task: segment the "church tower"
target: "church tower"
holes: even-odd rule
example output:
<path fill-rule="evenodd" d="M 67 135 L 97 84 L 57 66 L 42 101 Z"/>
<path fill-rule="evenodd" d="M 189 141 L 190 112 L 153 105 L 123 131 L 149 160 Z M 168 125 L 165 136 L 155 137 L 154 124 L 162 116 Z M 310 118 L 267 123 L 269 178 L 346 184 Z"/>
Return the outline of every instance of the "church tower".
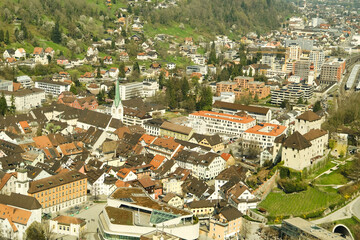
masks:
<path fill-rule="evenodd" d="M 123 106 L 121 102 L 120 95 L 119 86 L 119 82 L 120 81 L 116 80 L 115 93 L 115 98 L 113 102 L 113 104 L 111 108 L 111 113 L 112 117 L 120 120 L 123 121 Z"/>
<path fill-rule="evenodd" d="M 16 193 L 22 194 L 24 195 L 28 195 L 29 183 L 27 175 L 27 171 L 25 167 L 25 165 L 23 162 L 20 164 L 20 168 L 17 171 L 16 191 Z"/>

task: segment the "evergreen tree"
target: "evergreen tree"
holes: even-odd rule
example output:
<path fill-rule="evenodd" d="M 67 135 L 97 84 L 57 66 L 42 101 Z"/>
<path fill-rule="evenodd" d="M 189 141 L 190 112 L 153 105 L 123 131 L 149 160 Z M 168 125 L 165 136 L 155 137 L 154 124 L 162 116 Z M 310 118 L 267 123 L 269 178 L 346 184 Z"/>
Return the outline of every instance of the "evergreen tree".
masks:
<path fill-rule="evenodd" d="M 161 71 L 159 77 L 158 81 L 159 83 L 159 88 L 160 90 L 164 88 L 162 87 L 164 87 L 166 83 L 165 76 L 163 71 Z"/>
<path fill-rule="evenodd" d="M 213 41 L 211 48 L 209 57 L 208 64 L 214 64 L 214 66 L 217 62 L 216 53 L 215 47 L 215 43 Z"/>
<path fill-rule="evenodd" d="M 133 72 L 138 72 L 136 73 L 140 74 L 140 68 L 138 62 L 135 62 L 133 66 Z"/>
<path fill-rule="evenodd" d="M 249 73 L 249 77 L 252 77 L 253 76 L 253 72 L 252 68 L 250 68 Z"/>
<path fill-rule="evenodd" d="M 303 99 L 304 98 L 300 97 L 297 102 L 297 104 L 303 104 Z"/>
<path fill-rule="evenodd" d="M 0 42 L 4 42 L 4 32 L 1 28 L 0 31 Z"/>
<path fill-rule="evenodd" d="M 186 101 L 190 88 L 189 83 L 187 79 L 186 78 L 185 76 L 182 80 L 181 85 L 181 89 L 183 97 L 183 99 L 185 99 Z"/>
<path fill-rule="evenodd" d="M 259 102 L 259 98 L 257 92 L 254 97 L 254 101 L 257 102 Z"/>
<path fill-rule="evenodd" d="M 315 103 L 313 107 L 313 112 L 317 112 L 321 110 L 322 110 L 321 103 L 322 102 L 319 101 L 315 102 Z"/>
<path fill-rule="evenodd" d="M 121 36 L 125 38 L 127 37 L 127 34 L 125 29 L 123 28 L 121 32 Z"/>
<path fill-rule="evenodd" d="M 96 78 L 102 78 L 101 74 L 100 67 L 98 67 L 97 70 Z"/>
<path fill-rule="evenodd" d="M 0 99 L 0 113 L 3 117 L 6 113 L 8 108 L 7 103 L 3 92 Z"/>
<path fill-rule="evenodd" d="M 62 39 L 62 36 L 59 24 L 59 21 L 56 21 L 55 25 L 52 30 L 51 35 L 51 40 L 56 43 L 61 43 Z"/>
<path fill-rule="evenodd" d="M 9 32 L 7 29 L 4 40 L 5 44 L 10 44 L 10 37 Z"/>
<path fill-rule="evenodd" d="M 113 99 L 115 98 L 115 85 L 113 85 L 110 89 L 108 93 L 108 98 Z"/>
<path fill-rule="evenodd" d="M 10 113 L 13 114 L 14 114 L 16 110 L 15 101 L 14 95 L 12 95 L 10 101 L 11 101 L 11 105 L 9 109 Z"/>
<path fill-rule="evenodd" d="M 71 92 L 75 95 L 77 95 L 77 89 L 73 83 L 70 88 L 70 92 Z"/>
<path fill-rule="evenodd" d="M 213 97 L 212 92 L 210 87 L 202 87 L 200 95 L 200 99 L 198 103 L 197 104 L 197 110 L 211 110 L 212 108 L 212 99 Z"/>
<path fill-rule="evenodd" d="M 124 62 L 121 62 L 119 66 L 119 77 L 121 78 L 125 78 L 126 77 L 125 72 L 125 66 Z"/>

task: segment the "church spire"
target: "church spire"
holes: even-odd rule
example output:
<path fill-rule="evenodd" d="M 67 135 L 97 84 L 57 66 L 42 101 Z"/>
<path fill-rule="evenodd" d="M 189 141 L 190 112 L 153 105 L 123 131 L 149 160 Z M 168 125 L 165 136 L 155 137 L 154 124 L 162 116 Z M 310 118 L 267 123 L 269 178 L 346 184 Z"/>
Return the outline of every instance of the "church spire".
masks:
<path fill-rule="evenodd" d="M 117 78 L 116 82 L 115 91 L 115 98 L 114 100 L 116 109 L 118 107 L 121 101 L 120 98 L 119 85 L 119 81 Z"/>

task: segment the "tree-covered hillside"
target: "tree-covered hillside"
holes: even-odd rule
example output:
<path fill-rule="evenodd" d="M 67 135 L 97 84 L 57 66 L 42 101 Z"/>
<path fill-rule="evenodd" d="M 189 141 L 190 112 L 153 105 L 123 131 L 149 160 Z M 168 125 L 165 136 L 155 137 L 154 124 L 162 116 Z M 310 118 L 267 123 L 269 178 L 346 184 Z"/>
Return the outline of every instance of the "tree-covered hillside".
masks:
<path fill-rule="evenodd" d="M 243 34 L 249 31 L 263 32 L 279 28 L 282 21 L 294 11 L 292 5 L 284 0 L 185 0 L 178 3 L 179 6 L 174 8 L 161 9 L 154 11 L 147 6 L 141 7 L 139 12 L 142 12 L 146 19 L 155 26 L 177 24 L 187 24 L 195 29 L 210 32 L 214 34 L 229 34 L 230 30 L 233 32 Z"/>

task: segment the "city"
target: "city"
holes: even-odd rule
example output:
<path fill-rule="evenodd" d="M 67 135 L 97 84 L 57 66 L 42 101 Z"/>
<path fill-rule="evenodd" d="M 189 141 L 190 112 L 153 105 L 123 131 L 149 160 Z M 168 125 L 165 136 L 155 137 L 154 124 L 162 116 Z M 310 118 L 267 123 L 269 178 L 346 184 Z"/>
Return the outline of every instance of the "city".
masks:
<path fill-rule="evenodd" d="M 142 240 L 221 239 L 360 239 L 360 2 L 353 0 L 269 0 L 265 1 L 173 0 L 156 1 L 124 0 L 18 0 L 2 0 L 0 6 L 0 239 L 56 240 L 88 239 L 93 240 L 138 239 Z"/>

